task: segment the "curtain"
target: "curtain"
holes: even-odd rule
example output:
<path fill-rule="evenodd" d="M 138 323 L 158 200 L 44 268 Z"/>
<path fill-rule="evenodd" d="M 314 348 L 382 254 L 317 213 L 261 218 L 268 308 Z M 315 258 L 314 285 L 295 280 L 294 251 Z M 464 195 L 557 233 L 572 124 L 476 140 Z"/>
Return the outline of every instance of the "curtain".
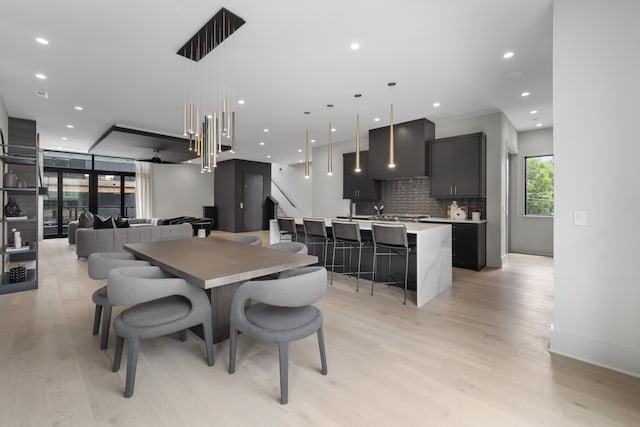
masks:
<path fill-rule="evenodd" d="M 136 213 L 137 218 L 152 218 L 152 180 L 151 163 L 136 161 L 136 177 L 135 181 Z"/>

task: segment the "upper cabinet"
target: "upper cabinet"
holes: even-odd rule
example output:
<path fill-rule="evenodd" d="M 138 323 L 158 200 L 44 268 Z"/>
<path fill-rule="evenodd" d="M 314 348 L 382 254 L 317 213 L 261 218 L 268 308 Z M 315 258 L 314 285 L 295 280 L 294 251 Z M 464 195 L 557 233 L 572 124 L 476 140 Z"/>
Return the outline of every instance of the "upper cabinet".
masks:
<path fill-rule="evenodd" d="M 343 199 L 350 199 L 354 200 L 361 199 L 379 199 L 380 193 L 380 182 L 370 178 L 368 165 L 369 151 L 361 151 L 360 156 L 361 172 L 355 172 L 356 158 L 356 153 L 347 153 L 343 154 Z"/>
<path fill-rule="evenodd" d="M 486 181 L 486 137 L 484 133 L 475 133 L 466 135 L 437 139 L 430 141 L 431 187 L 431 196 L 448 198 L 461 197 L 469 198 L 478 197 L 485 197 Z"/>
<path fill-rule="evenodd" d="M 390 130 L 389 126 L 369 130 L 369 178 L 380 180 L 425 176 L 429 176 L 429 151 L 427 141 L 435 138 L 435 124 L 424 118 L 394 125 L 394 152 L 395 168 L 389 168 L 389 148 Z"/>

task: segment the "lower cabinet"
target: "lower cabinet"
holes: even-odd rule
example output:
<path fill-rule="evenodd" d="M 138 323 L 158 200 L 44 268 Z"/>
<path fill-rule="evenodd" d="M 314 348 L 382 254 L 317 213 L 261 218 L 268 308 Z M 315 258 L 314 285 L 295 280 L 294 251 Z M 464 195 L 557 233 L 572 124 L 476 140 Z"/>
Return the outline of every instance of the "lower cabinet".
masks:
<path fill-rule="evenodd" d="M 452 228 L 452 265 L 456 267 L 476 270 L 479 271 L 486 266 L 486 222 L 480 223 L 469 223 L 451 222 Z"/>

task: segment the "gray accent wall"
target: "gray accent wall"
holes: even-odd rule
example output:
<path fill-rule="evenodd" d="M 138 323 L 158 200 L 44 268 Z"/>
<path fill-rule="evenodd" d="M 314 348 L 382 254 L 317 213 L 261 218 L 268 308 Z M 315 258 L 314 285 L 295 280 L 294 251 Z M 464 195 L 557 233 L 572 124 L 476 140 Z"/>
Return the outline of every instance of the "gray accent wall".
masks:
<path fill-rule="evenodd" d="M 525 165 L 525 157 L 548 155 L 553 154 L 553 128 L 520 132 L 518 136 L 519 149 L 518 154 L 512 156 L 510 160 L 510 186 L 511 192 L 509 214 L 510 221 L 509 246 L 510 252 L 534 254 L 553 256 L 553 217 L 525 216 L 525 192 L 526 188 Z"/>
<path fill-rule="evenodd" d="M 624 0 L 596 1 L 554 0 L 553 82 L 555 181 L 554 255 L 555 264 L 553 330 L 551 334 L 550 351 L 640 376 L 640 281 L 638 277 L 638 228 L 634 221 L 640 211 L 637 174 L 640 151 L 638 140 L 638 100 L 640 93 L 638 42 L 640 38 L 640 2 Z M 576 211 L 587 211 L 587 225 L 576 225 L 573 218 Z"/>

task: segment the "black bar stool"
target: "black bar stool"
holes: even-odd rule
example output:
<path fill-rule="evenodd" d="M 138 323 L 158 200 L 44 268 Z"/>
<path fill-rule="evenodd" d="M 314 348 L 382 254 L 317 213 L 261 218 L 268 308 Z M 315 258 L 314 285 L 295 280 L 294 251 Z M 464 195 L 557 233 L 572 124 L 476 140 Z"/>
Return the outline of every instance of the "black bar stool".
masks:
<path fill-rule="evenodd" d="M 361 272 L 362 250 L 364 243 L 362 240 L 359 225 L 357 222 L 342 221 L 332 221 L 333 237 L 334 241 L 332 267 L 330 283 L 331 285 L 333 282 L 333 275 L 335 267 L 336 250 L 342 250 L 343 258 L 343 274 L 355 274 L 345 272 L 346 269 L 344 251 L 349 249 L 349 264 L 351 264 L 351 248 L 358 248 L 358 257 L 356 277 L 356 291 L 359 291 L 359 278 L 362 273 L 373 273 L 371 272 Z"/>
<path fill-rule="evenodd" d="M 282 241 L 282 238 L 288 236 L 291 241 L 297 241 L 297 230 L 294 218 L 290 217 L 282 217 L 277 219 L 278 225 L 280 233 L 280 241 Z"/>
<path fill-rule="evenodd" d="M 387 256 L 389 261 L 389 279 L 391 278 L 390 265 L 391 256 L 400 256 L 405 258 L 404 293 L 404 303 L 406 306 L 406 296 L 408 281 L 408 270 L 410 249 L 408 243 L 406 228 L 405 224 L 390 224 L 372 223 L 372 234 L 374 245 L 373 270 L 371 285 L 371 295 L 373 295 L 373 287 L 376 276 L 377 256 Z M 389 284 L 397 282 L 385 282 Z"/>
<path fill-rule="evenodd" d="M 325 223 L 324 219 L 318 218 L 303 218 L 304 231 L 305 235 L 305 244 L 308 246 L 322 245 L 324 255 L 322 264 L 325 268 L 327 265 L 327 254 L 329 242 Z"/>

